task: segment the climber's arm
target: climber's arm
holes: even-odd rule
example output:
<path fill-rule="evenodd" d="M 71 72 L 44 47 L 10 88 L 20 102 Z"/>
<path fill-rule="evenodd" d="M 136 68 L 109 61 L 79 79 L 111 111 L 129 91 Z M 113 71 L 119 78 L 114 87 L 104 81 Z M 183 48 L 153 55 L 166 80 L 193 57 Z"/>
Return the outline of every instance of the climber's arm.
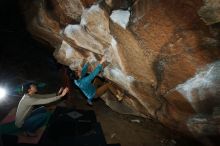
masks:
<path fill-rule="evenodd" d="M 81 78 L 85 76 L 88 70 L 88 65 L 90 64 L 87 63 L 85 64 L 84 65 L 81 72 Z"/>

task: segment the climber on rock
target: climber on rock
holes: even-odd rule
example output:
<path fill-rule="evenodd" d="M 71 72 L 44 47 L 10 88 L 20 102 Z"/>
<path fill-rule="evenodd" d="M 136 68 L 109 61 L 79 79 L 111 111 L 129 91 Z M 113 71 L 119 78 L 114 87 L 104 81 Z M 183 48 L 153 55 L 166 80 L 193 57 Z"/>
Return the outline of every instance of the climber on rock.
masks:
<path fill-rule="evenodd" d="M 96 67 L 90 74 L 86 76 L 88 69 L 89 64 L 87 63 L 85 63 L 82 69 L 80 68 L 79 67 L 76 71 L 76 73 L 79 79 L 75 80 L 74 81 L 74 82 L 80 89 L 87 98 L 87 102 L 91 107 L 93 98 L 97 98 L 104 94 L 108 89 L 112 89 L 111 91 L 118 91 L 115 89 L 113 90 L 112 83 L 106 83 L 100 87 L 96 89 L 95 85 L 98 80 L 97 78 L 95 79 L 96 76 L 102 71 L 104 62 L 105 62 L 105 59 L 104 56 Z M 94 79 L 94 83 L 93 81 Z M 122 99 L 121 97 L 120 99 Z"/>
<path fill-rule="evenodd" d="M 48 116 L 48 113 L 45 107 L 42 106 L 34 110 L 33 109 L 35 105 L 44 105 L 58 100 L 65 96 L 68 92 L 69 90 L 67 87 L 63 89 L 64 88 L 60 88 L 59 92 L 56 94 L 57 93 L 49 94 L 45 94 L 39 95 L 41 94 L 35 94 L 38 92 L 37 87 L 35 84 L 36 83 L 29 83 L 23 87 L 24 93 L 25 93 L 18 105 L 15 122 L 16 127 L 21 128 L 26 136 L 37 136 L 36 131 L 43 126 L 47 120 Z"/>

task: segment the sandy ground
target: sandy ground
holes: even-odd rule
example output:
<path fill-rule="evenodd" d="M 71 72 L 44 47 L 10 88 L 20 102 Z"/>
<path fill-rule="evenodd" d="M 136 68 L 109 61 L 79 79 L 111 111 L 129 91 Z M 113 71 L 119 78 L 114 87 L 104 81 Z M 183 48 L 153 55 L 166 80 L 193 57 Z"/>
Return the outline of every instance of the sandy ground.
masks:
<path fill-rule="evenodd" d="M 102 126 L 105 137 L 108 144 L 119 143 L 123 146 L 186 146 L 190 146 L 190 145 L 194 146 L 199 145 L 191 139 L 187 139 L 180 136 L 172 132 L 168 129 L 164 127 L 160 124 L 154 121 L 134 116 L 120 114 L 112 110 L 107 106 L 105 104 L 102 100 L 95 101 L 92 107 L 86 105 L 86 100 L 82 98 L 81 99 L 73 96 L 71 96 L 68 101 L 68 106 L 74 107 L 78 109 L 83 109 L 94 110 L 96 114 L 98 122 L 100 122 Z"/>

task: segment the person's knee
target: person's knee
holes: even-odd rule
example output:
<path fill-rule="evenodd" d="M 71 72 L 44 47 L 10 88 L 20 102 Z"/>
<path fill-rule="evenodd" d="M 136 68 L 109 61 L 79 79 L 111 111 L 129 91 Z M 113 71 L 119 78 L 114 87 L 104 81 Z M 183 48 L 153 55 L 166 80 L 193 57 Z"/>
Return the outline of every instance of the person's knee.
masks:
<path fill-rule="evenodd" d="M 37 114 L 34 118 L 33 116 L 32 121 L 33 125 L 38 124 L 36 125 L 43 123 L 47 120 L 48 116 L 48 114 L 46 113 L 39 113 L 41 114 Z"/>
<path fill-rule="evenodd" d="M 48 113 L 40 113 L 26 120 L 22 128 L 24 131 L 34 132 L 45 124 L 48 118 Z"/>
<path fill-rule="evenodd" d="M 42 113 L 46 113 L 47 111 L 46 107 L 42 106 L 36 109 L 32 112 L 32 115 L 36 115 Z"/>
<path fill-rule="evenodd" d="M 47 111 L 46 107 L 45 106 L 41 106 L 39 109 L 40 112 L 42 113 L 46 113 Z"/>
<path fill-rule="evenodd" d="M 44 121 L 46 121 L 48 117 L 48 113 L 43 113 L 39 115 L 39 120 Z"/>
<path fill-rule="evenodd" d="M 46 113 L 41 113 L 43 114 L 39 114 L 36 122 L 33 123 L 34 130 L 35 129 L 39 128 L 44 125 L 48 118 L 48 114 Z"/>

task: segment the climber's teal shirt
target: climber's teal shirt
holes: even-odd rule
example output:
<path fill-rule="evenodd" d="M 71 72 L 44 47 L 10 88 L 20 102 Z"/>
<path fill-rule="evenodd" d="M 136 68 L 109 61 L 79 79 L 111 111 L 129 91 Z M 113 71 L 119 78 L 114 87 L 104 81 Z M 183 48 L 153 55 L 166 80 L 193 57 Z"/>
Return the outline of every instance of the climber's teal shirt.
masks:
<path fill-rule="evenodd" d="M 95 71 L 91 72 L 87 77 L 86 75 L 88 68 L 88 64 L 85 64 L 82 69 L 81 76 L 81 78 L 77 80 L 74 80 L 75 84 L 79 87 L 88 99 L 90 102 L 93 99 L 96 93 L 96 89 L 94 85 L 92 83 L 93 79 L 97 76 L 102 69 L 102 65 L 101 64 L 97 65 L 97 67 L 93 70 Z"/>

